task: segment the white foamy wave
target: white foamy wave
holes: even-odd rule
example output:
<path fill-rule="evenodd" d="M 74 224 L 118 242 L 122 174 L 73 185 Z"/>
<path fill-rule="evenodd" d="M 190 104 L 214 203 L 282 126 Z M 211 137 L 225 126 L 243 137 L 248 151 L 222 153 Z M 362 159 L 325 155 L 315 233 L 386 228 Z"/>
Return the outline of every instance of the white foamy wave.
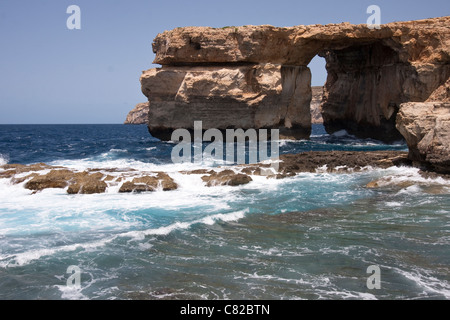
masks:
<path fill-rule="evenodd" d="M 142 240 L 147 236 L 167 235 L 173 231 L 187 229 L 196 224 L 202 224 L 211 225 L 219 221 L 227 222 L 236 221 L 244 217 L 248 210 L 244 210 L 225 214 L 218 214 L 206 217 L 190 222 L 176 222 L 170 225 L 154 229 L 150 229 L 139 231 L 130 231 L 108 237 L 104 239 L 87 243 L 75 244 L 52 248 L 41 248 L 15 254 L 4 255 L 0 255 L 0 268 L 24 266 L 45 256 L 50 256 L 58 253 L 67 252 L 71 252 L 80 249 L 87 251 L 101 248 L 110 243 L 118 238 L 130 238 L 137 241 Z"/>
<path fill-rule="evenodd" d="M 370 293 L 361 292 L 344 290 L 330 290 L 316 289 L 318 294 L 319 294 L 320 298 L 330 299 L 334 299 L 336 298 L 342 300 L 378 300 L 378 298 L 374 295 Z"/>
<path fill-rule="evenodd" d="M 12 267 L 16 267 L 26 265 L 35 260 L 37 260 L 44 256 L 50 256 L 62 252 L 69 252 L 74 251 L 78 249 L 90 250 L 99 248 L 112 241 L 117 237 L 115 236 L 106 239 L 89 243 L 83 244 L 75 244 L 52 248 L 43 248 L 31 250 L 24 252 L 15 254 L 5 255 L 0 255 L 0 268 Z"/>
<path fill-rule="evenodd" d="M 397 272 L 414 283 L 422 288 L 431 295 L 443 295 L 446 299 L 450 299 L 450 283 L 444 280 L 440 280 L 434 277 L 429 275 L 425 270 L 421 271 L 416 270 L 410 272 L 406 271 L 396 268 L 394 268 Z"/>
<path fill-rule="evenodd" d="M 106 156 L 102 161 L 94 158 L 89 158 L 77 160 L 59 160 L 50 162 L 49 165 L 66 167 L 70 169 L 81 171 L 91 168 L 102 169 L 109 169 L 113 168 L 122 169 L 127 169 L 131 168 L 138 171 L 162 171 L 167 173 L 200 169 L 211 168 L 212 164 L 212 161 L 205 161 L 202 163 L 171 163 L 161 164 L 149 163 L 131 159 L 110 159 Z"/>
<path fill-rule="evenodd" d="M 0 154 L 0 166 L 4 165 L 8 163 L 8 157 L 2 154 Z"/>
<path fill-rule="evenodd" d="M 135 240 L 143 240 L 146 236 L 155 235 L 166 235 L 176 230 L 187 229 L 194 225 L 198 224 L 202 224 L 211 225 L 219 221 L 227 222 L 236 221 L 244 217 L 248 210 L 239 211 L 226 214 L 218 214 L 206 217 L 190 222 L 176 222 L 170 225 L 154 229 L 149 229 L 141 231 L 132 231 L 120 234 L 119 237 L 129 237 Z"/>
<path fill-rule="evenodd" d="M 128 150 L 122 149 L 111 149 L 108 151 L 112 152 L 121 153 L 128 153 Z"/>
<path fill-rule="evenodd" d="M 55 287 L 59 289 L 61 293 L 61 297 L 62 299 L 73 300 L 89 300 L 89 298 L 82 293 L 83 288 L 78 288 L 65 285 L 55 285 Z"/>
<path fill-rule="evenodd" d="M 235 221 L 236 221 L 243 218 L 248 210 L 242 210 L 244 211 L 239 211 L 231 213 L 225 214 L 218 214 L 204 218 L 200 221 L 201 223 L 209 225 L 212 225 L 218 221 L 228 222 Z"/>
<path fill-rule="evenodd" d="M 379 180 L 381 185 L 393 185 L 397 184 L 398 185 L 402 183 L 407 183 L 423 185 L 431 184 L 434 185 L 440 185 L 444 187 L 450 187 L 450 181 L 440 176 L 432 177 L 425 177 L 420 174 L 420 169 L 412 167 L 397 167 L 395 166 L 387 169 L 372 168 L 372 172 L 378 175 L 382 178 L 386 178 L 385 181 L 383 179 Z M 417 192 L 421 190 L 412 188 L 408 190 L 413 192 Z"/>

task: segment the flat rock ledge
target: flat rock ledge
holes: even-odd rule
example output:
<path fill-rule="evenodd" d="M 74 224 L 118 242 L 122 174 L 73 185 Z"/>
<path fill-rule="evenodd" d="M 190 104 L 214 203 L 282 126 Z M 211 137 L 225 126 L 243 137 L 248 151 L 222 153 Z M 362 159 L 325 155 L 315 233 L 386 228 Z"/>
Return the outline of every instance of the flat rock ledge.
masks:
<path fill-rule="evenodd" d="M 129 168 L 112 168 L 88 169 L 81 171 L 59 166 L 51 166 L 43 163 L 29 165 L 11 164 L 0 166 L 0 179 L 9 179 L 11 184 L 23 184 L 24 188 L 30 190 L 34 193 L 47 189 L 54 188 L 65 189 L 68 194 L 98 194 L 115 190 L 119 193 L 135 193 L 178 190 L 179 186 L 173 177 L 168 173 L 139 171 Z M 176 172 L 180 174 L 200 175 L 203 182 L 207 187 L 224 186 L 236 186 L 245 185 L 253 181 L 252 176 L 264 176 L 268 179 L 282 179 L 295 176 L 300 173 L 347 173 L 358 172 L 371 168 L 379 168 L 384 169 L 396 166 L 410 166 L 411 162 L 408 158 L 408 152 L 391 151 L 357 152 L 334 151 L 330 152 L 310 152 L 281 155 L 278 172 L 269 175 L 265 174 L 271 164 L 263 164 L 241 165 Z M 366 186 L 370 188 L 374 188 L 387 185 L 390 180 L 380 180 Z M 450 180 L 450 175 L 444 175 L 431 172 L 423 172 L 423 176 L 434 178 L 438 176 Z"/>

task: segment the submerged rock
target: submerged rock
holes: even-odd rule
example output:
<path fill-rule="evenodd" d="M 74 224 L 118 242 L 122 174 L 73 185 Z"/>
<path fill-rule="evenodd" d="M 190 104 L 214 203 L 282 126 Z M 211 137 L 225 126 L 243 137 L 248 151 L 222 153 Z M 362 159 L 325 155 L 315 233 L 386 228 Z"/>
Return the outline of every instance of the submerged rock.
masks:
<path fill-rule="evenodd" d="M 67 169 L 62 169 L 60 170 L 52 170 L 48 173 L 44 175 L 39 175 L 35 176 L 29 181 L 25 184 L 25 188 L 30 190 L 39 191 L 49 188 L 66 188 L 71 180 L 75 177 L 74 172 Z"/>
<path fill-rule="evenodd" d="M 204 176 L 202 178 L 203 181 L 206 182 L 206 186 L 210 187 L 215 186 L 222 186 L 226 185 L 231 186 L 236 186 L 248 184 L 252 181 L 251 177 L 245 174 L 240 173 L 236 173 L 232 170 L 223 170 L 225 171 L 211 173 L 210 175 Z"/>
<path fill-rule="evenodd" d="M 369 189 L 378 189 L 391 190 L 398 191 L 402 189 L 415 188 L 419 188 L 422 192 L 430 194 L 450 194 L 450 179 L 440 175 L 438 180 L 436 177 L 430 178 L 424 178 L 420 175 L 407 174 L 405 175 L 399 175 L 385 176 L 375 180 L 368 183 L 365 187 Z"/>
<path fill-rule="evenodd" d="M 178 186 L 170 176 L 165 173 L 160 172 L 155 176 L 146 176 L 135 178 L 131 181 L 124 182 L 120 188 L 118 193 L 129 193 L 134 192 L 138 193 L 143 192 L 150 192 L 155 191 L 160 188 L 165 191 L 177 190 Z"/>
<path fill-rule="evenodd" d="M 0 168 L 4 170 L 5 171 L 0 172 L 0 178 L 10 178 L 18 174 L 20 174 L 28 172 L 39 171 L 47 169 L 59 168 L 57 167 L 53 167 L 48 165 L 44 163 L 38 163 L 36 164 L 27 165 L 17 164 L 8 164 L 1 166 L 0 167 Z"/>
<path fill-rule="evenodd" d="M 288 154 L 279 156 L 281 161 L 279 171 L 279 175 L 291 176 L 293 174 L 303 172 L 309 172 L 314 173 L 320 171 L 335 173 L 345 173 L 359 171 L 365 167 L 386 168 L 403 165 L 408 165 L 407 152 L 391 151 L 377 151 L 369 152 L 347 151 L 328 151 L 326 152 L 309 152 L 297 154 Z"/>

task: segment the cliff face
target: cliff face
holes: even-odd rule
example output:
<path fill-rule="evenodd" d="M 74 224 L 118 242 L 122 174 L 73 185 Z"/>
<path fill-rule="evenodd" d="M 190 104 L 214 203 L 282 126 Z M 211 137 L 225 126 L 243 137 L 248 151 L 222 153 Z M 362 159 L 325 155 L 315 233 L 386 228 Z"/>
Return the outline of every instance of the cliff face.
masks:
<path fill-rule="evenodd" d="M 397 128 L 406 139 L 409 149 L 409 158 L 412 160 L 430 167 L 435 171 L 446 173 L 450 173 L 450 79 L 435 91 L 426 102 L 413 102 L 405 103 L 400 106 L 400 110 L 397 116 Z"/>
<path fill-rule="evenodd" d="M 164 140 L 169 140 L 174 129 L 178 128 L 193 129 L 194 121 L 203 121 L 203 128 L 215 128 L 223 130 L 230 128 L 252 128 L 256 129 L 267 128 L 279 128 L 281 137 L 297 139 L 308 138 L 311 130 L 311 117 L 310 112 L 311 90 L 310 86 L 311 76 L 308 67 L 269 64 L 259 64 L 220 66 L 165 66 L 159 69 L 154 69 L 144 72 L 141 79 L 143 93 L 150 99 L 149 128 L 152 135 Z"/>
<path fill-rule="evenodd" d="M 159 34 L 154 40 L 153 49 L 156 55 L 154 63 L 161 64 L 162 68 L 145 71 L 141 77 L 142 91 L 150 100 L 149 121 L 149 130 L 151 134 L 162 139 L 170 139 L 170 133 L 177 128 L 192 128 L 194 121 L 203 120 L 203 129 L 214 128 L 279 128 L 281 137 L 298 139 L 309 137 L 311 129 L 310 103 L 312 96 L 310 84 L 310 70 L 306 67 L 316 54 L 326 58 L 328 75 L 321 106 L 324 125 L 329 133 L 344 129 L 359 137 L 368 137 L 386 141 L 399 140 L 402 136 L 396 126 L 397 115 L 401 104 L 409 102 L 424 102 L 441 86 L 446 82 L 450 75 L 450 16 L 417 21 L 399 22 L 382 25 L 380 29 L 370 29 L 365 25 L 338 24 L 301 26 L 282 28 L 267 26 L 228 27 L 219 29 L 204 27 L 179 28 Z"/>
<path fill-rule="evenodd" d="M 317 87 L 312 87 L 312 97 L 310 109 L 311 115 L 312 124 L 323 124 L 323 118 L 321 112 L 320 106 L 322 102 L 323 97 L 323 93 L 324 87 L 316 86 Z"/>
<path fill-rule="evenodd" d="M 134 125 L 147 124 L 148 122 L 149 102 L 144 102 L 146 103 L 140 103 L 135 106 L 128 114 L 124 124 L 130 124 Z"/>
<path fill-rule="evenodd" d="M 137 104 L 128 114 L 124 123 L 125 124 L 137 125 L 148 124 L 149 102 Z M 311 124 L 322 124 L 323 120 L 322 115 L 320 109 L 320 105 L 322 101 L 323 93 L 323 87 L 318 86 L 316 87 L 311 87 L 312 91 L 312 98 L 310 107 L 311 117 Z"/>

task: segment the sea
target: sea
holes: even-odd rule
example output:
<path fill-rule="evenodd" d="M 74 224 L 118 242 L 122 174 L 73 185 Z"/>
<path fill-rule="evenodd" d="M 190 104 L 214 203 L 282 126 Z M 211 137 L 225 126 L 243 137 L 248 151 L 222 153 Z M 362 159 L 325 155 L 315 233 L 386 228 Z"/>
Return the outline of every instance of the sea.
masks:
<path fill-rule="evenodd" d="M 104 194 L 70 195 L 63 189 L 47 189 L 34 194 L 22 184 L 12 184 L 10 179 L 0 179 L 0 300 L 318 300 L 445 300 L 450 298 L 450 183 L 441 177 L 425 178 L 413 167 L 396 167 L 381 169 L 368 167 L 359 172 L 331 173 L 321 170 L 279 180 L 255 176 L 248 185 L 207 187 L 199 175 L 182 174 L 183 170 L 214 168 L 219 164 L 207 159 L 200 163 L 173 163 L 170 157 L 174 143 L 160 141 L 150 135 L 145 125 L 0 125 L 0 165 L 44 163 L 76 170 L 116 168 L 167 172 L 179 186 L 178 190 L 124 194 L 118 193 L 118 187 L 109 187 Z M 357 139 L 343 130 L 329 136 L 321 125 L 314 125 L 311 140 L 279 141 L 280 154 L 314 151 L 348 150 L 357 151 L 388 150 L 408 151 L 403 140 L 390 144 L 368 139 Z M 379 188 L 367 188 L 368 183 L 382 177 L 398 182 Z"/>

